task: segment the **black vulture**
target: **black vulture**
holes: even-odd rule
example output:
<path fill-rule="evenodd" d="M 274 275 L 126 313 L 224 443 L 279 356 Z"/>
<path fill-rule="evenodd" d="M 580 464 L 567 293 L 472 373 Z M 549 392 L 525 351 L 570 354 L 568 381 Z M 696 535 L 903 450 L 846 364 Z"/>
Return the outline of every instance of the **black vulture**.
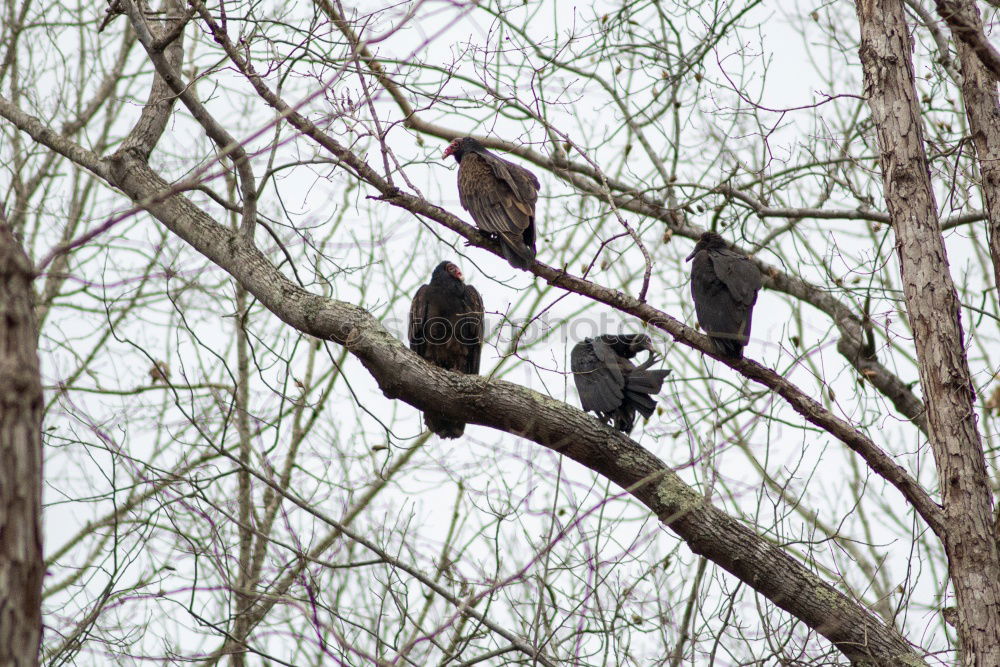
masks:
<path fill-rule="evenodd" d="M 454 156 L 459 165 L 458 176 L 458 187 L 461 205 L 470 213 L 478 228 L 499 239 L 505 259 L 516 268 L 527 269 L 536 256 L 535 206 L 540 185 L 535 175 L 526 169 L 492 154 L 477 140 L 469 136 L 451 141 L 442 157 Z"/>
<path fill-rule="evenodd" d="M 722 237 L 713 232 L 704 232 L 687 260 L 693 260 L 691 271 L 691 290 L 699 323 L 704 332 L 711 338 L 719 354 L 736 359 L 743 358 L 743 347 L 748 343 L 751 331 L 752 311 L 762 284 L 761 273 L 755 264 L 746 256 L 730 247 Z"/>
<path fill-rule="evenodd" d="M 475 288 L 464 283 L 462 273 L 455 264 L 446 261 L 440 263 L 433 271 L 430 283 L 419 287 L 410 308 L 408 333 L 410 348 L 425 360 L 443 368 L 469 374 L 478 374 L 484 330 L 484 310 L 482 298 Z M 424 412 L 424 422 L 428 428 L 442 438 L 458 438 L 463 434 L 465 423 L 451 420 L 431 412 Z"/>
<path fill-rule="evenodd" d="M 647 420 L 653 413 L 656 403 L 651 397 L 661 390 L 664 379 L 672 371 L 668 370 L 648 370 L 654 361 L 654 350 L 650 336 L 643 334 L 606 334 L 592 338 L 587 338 L 575 345 L 571 353 L 571 365 L 583 410 L 596 412 L 602 420 L 625 433 L 631 433 L 637 410 Z M 636 367 L 630 360 L 643 350 L 650 351 L 650 357 L 642 364 Z"/>

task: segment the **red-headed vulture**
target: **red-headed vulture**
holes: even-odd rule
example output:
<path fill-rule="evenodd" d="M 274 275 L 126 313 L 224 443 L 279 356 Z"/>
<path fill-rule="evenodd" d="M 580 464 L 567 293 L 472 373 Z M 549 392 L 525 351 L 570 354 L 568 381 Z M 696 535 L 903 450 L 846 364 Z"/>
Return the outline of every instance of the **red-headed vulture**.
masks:
<path fill-rule="evenodd" d="M 527 269 L 536 256 L 535 208 L 540 184 L 535 175 L 526 169 L 492 154 L 478 141 L 470 136 L 452 141 L 446 149 L 443 157 L 453 156 L 459 164 L 458 175 L 458 187 L 461 205 L 469 212 L 479 229 L 497 238 L 507 261 L 516 268 Z"/>
<path fill-rule="evenodd" d="M 671 370 L 650 370 L 655 352 L 650 337 L 644 334 L 606 334 L 592 338 L 587 338 L 575 345 L 571 353 L 571 366 L 583 410 L 596 412 L 602 420 L 625 433 L 631 433 L 637 411 L 647 420 L 654 412 L 657 403 L 650 397 L 660 392 L 664 380 Z M 639 366 L 635 366 L 630 360 L 644 350 L 650 352 L 649 358 Z"/>
<path fill-rule="evenodd" d="M 484 331 L 484 310 L 482 298 L 475 288 L 464 283 L 462 273 L 455 264 L 446 261 L 440 263 L 432 273 L 430 283 L 419 288 L 410 307 L 408 333 L 410 348 L 425 360 L 443 368 L 468 374 L 478 374 Z M 424 412 L 424 421 L 429 430 L 443 438 L 458 438 L 463 434 L 465 424 L 445 418 L 432 412 Z"/>
<path fill-rule="evenodd" d="M 752 310 L 762 283 L 762 276 L 756 265 L 746 256 L 730 247 L 722 237 L 713 232 L 704 232 L 686 260 L 693 260 L 691 271 L 691 291 L 698 320 L 702 329 L 712 340 L 719 354 L 736 359 L 743 358 L 743 349 L 748 342 L 751 332 Z"/>

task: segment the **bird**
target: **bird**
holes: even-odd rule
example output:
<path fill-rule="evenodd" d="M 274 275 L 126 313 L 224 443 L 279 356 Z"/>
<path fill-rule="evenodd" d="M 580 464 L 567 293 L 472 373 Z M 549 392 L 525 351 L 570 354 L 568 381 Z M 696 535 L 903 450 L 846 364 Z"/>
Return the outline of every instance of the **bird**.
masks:
<path fill-rule="evenodd" d="M 602 421 L 627 434 L 632 431 L 637 411 L 647 420 L 653 413 L 657 403 L 650 397 L 660 392 L 664 379 L 671 373 L 669 369 L 649 370 L 654 361 L 655 350 L 649 336 L 644 334 L 606 334 L 578 341 L 571 353 L 571 367 L 583 410 L 596 412 Z M 644 350 L 650 352 L 649 358 L 638 367 L 629 360 Z"/>
<path fill-rule="evenodd" d="M 433 270 L 429 284 L 422 285 L 416 292 L 409 311 L 408 334 L 410 348 L 423 359 L 442 368 L 468 374 L 478 374 L 484 333 L 484 305 L 480 294 L 474 287 L 465 284 L 462 272 L 455 263 L 443 261 Z M 465 424 L 428 411 L 424 413 L 424 422 L 427 428 L 442 438 L 457 438 L 463 436 Z"/>
<path fill-rule="evenodd" d="M 719 354 L 732 359 L 741 359 L 751 333 L 752 311 L 762 284 L 762 276 L 756 265 L 745 255 L 735 250 L 717 233 L 709 231 L 702 234 L 686 261 L 693 261 L 691 269 L 691 291 L 699 324 L 712 341 Z"/>
<path fill-rule="evenodd" d="M 458 164 L 458 187 L 461 205 L 472 217 L 479 229 L 499 239 L 504 256 L 514 268 L 527 269 L 536 257 L 535 207 L 540 186 L 537 177 L 527 169 L 501 158 L 487 150 L 478 140 L 472 137 L 454 139 L 444 151 L 443 158 L 453 155 Z"/>

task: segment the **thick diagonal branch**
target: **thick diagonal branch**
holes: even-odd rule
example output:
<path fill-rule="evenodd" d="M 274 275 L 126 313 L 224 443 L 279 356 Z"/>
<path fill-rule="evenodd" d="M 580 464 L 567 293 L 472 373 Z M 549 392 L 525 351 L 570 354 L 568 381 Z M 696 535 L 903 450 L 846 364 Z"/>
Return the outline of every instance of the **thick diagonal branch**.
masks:
<path fill-rule="evenodd" d="M 975 18 L 966 3 L 960 0 L 934 0 L 937 12 L 949 27 L 957 41 L 973 52 L 995 80 L 1000 78 L 1000 53 L 989 42 L 984 32 L 976 10 L 972 7 Z"/>

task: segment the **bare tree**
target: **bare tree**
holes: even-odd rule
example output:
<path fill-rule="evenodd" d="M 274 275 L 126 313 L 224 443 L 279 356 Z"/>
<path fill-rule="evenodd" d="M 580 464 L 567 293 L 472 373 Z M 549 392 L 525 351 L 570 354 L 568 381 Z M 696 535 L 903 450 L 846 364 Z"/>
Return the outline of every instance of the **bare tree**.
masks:
<path fill-rule="evenodd" d="M 541 2 L 278 3 L 117 0 L 104 7 L 6 1 L 0 36 L 1 200 L 27 255 L 10 274 L 33 290 L 45 401 L 47 569 L 41 659 L 47 664 L 105 664 L 110 660 L 250 664 L 908 664 L 998 664 L 1000 572 L 995 514 L 1000 245 L 996 161 L 996 69 L 987 31 L 996 9 L 965 2 L 876 1 L 774 10 L 761 3 L 632 2 L 606 9 Z M 586 335 L 642 329 L 652 334 L 672 372 L 656 413 L 631 439 L 577 409 L 567 351 Z M 456 197 L 454 164 L 440 156 L 448 140 L 469 135 L 540 174 L 538 259 L 526 273 L 509 268 L 496 241 L 466 222 Z M 704 230 L 716 230 L 753 258 L 765 278 L 746 360 L 724 359 L 696 328 L 683 259 Z M 480 377 L 455 374 L 425 363 L 402 344 L 411 296 L 443 258 L 457 262 L 484 297 L 489 328 Z M 470 424 L 455 444 L 423 433 L 419 410 Z M 39 391 L 11 395 L 42 406 Z"/>

